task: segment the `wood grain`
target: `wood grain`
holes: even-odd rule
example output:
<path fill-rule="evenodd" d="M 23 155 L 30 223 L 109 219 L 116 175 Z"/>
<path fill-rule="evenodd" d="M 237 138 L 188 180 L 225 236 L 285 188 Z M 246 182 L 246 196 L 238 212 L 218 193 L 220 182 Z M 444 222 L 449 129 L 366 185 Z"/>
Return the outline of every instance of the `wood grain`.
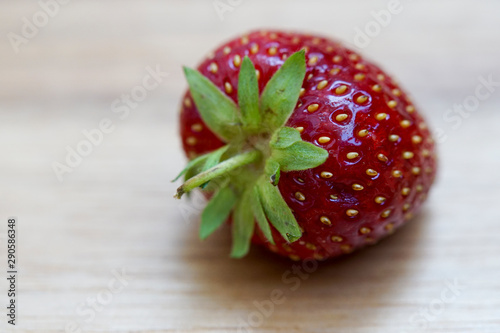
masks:
<path fill-rule="evenodd" d="M 6 326 L 4 310 L 0 311 L 0 332 L 64 332 L 74 321 L 82 332 L 417 332 L 500 332 L 500 214 L 497 206 L 500 200 L 500 155 L 498 133 L 500 94 L 498 87 L 474 110 L 458 121 L 446 122 L 443 117 L 448 109 L 474 95 L 480 75 L 500 82 L 500 3 L 496 1 L 401 1 L 403 8 L 362 52 L 395 74 L 414 97 L 432 126 L 443 129 L 448 138 L 440 145 L 440 176 L 424 210 L 414 221 L 378 245 L 319 267 L 300 267 L 255 248 L 245 260 L 229 260 L 228 228 L 222 229 L 203 243 L 196 238 L 202 201 L 197 196 L 192 203 L 172 199 L 176 185 L 169 182 L 185 162 L 177 135 L 177 107 L 185 85 L 180 66 L 193 65 L 215 45 L 238 33 L 263 26 L 317 31 L 353 43 L 354 27 L 364 28 L 373 18 L 369 11 L 386 9 L 388 1 L 245 1 L 219 19 L 211 1 L 103 1 L 68 2 L 16 55 L 6 37 L 0 41 L 0 208 L 2 268 L 4 264 L 6 219 L 13 215 L 19 218 L 19 316 L 16 328 Z M 74 148 L 85 138 L 81 131 L 97 128 L 103 118 L 109 118 L 114 127 L 72 173 L 59 182 L 50 164 L 65 161 L 67 146 Z M 168 77 L 123 119 L 111 110 L 113 101 L 142 83 L 148 67 L 168 72 Z M 29 18 L 41 8 L 36 2 L 20 1 L 0 3 L 0 32 L 21 32 L 23 16 Z M 107 299 L 108 284 L 114 280 L 113 271 L 127 270 L 124 288 Z M 102 309 L 89 311 L 87 300 L 98 297 L 105 301 Z M 0 308 L 5 309 L 7 283 L 0 281 Z M 271 294 L 282 295 L 270 310 Z M 449 287 L 458 282 L 458 290 Z"/>

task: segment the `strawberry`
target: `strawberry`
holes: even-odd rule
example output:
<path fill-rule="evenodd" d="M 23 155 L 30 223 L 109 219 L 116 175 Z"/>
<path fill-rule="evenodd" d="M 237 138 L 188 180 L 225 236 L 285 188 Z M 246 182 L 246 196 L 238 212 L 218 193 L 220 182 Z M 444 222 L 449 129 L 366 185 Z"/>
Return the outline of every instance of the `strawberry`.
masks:
<path fill-rule="evenodd" d="M 183 100 L 180 118 L 183 147 L 191 161 L 181 175 L 185 175 L 185 182 L 178 190 L 176 198 L 200 186 L 213 195 L 201 217 L 200 237 L 205 238 L 228 219 L 232 220 L 233 240 L 232 257 L 242 257 L 247 253 L 251 242 L 261 244 L 273 252 L 297 260 L 312 258 L 319 260 L 339 256 L 376 242 L 408 221 L 420 208 L 434 180 L 436 169 L 435 146 L 426 124 L 407 95 L 392 78 L 375 65 L 338 42 L 322 37 L 277 31 L 258 31 L 234 39 L 215 50 L 196 70 L 184 68 L 190 88 Z"/>

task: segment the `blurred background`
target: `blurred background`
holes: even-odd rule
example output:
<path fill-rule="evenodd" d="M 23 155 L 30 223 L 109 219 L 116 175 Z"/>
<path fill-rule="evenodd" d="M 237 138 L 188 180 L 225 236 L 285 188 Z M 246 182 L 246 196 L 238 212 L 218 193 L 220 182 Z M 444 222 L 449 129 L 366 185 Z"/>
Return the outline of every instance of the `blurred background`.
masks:
<path fill-rule="evenodd" d="M 237 0 L 99 1 L 44 0 L 0 2 L 0 271 L 6 271 L 7 217 L 18 217 L 18 315 L 16 327 L 6 324 L 7 281 L 0 282 L 0 332 L 244 332 L 500 332 L 500 304 L 500 212 L 496 209 L 500 200 L 500 150 L 498 133 L 500 98 L 500 1 L 472 0 L 249 1 Z M 181 65 L 195 66 L 212 48 L 237 35 L 260 27 L 303 30 L 340 39 L 394 75 L 410 94 L 435 131 L 440 151 L 440 175 L 424 211 L 411 223 L 375 247 L 325 265 L 309 274 L 295 272 L 291 262 L 279 260 L 256 248 L 242 261 L 229 260 L 228 230 L 222 230 L 203 243 L 196 236 L 203 201 L 196 197 L 192 203 L 171 198 L 177 185 L 169 182 L 185 162 L 178 137 L 177 120 L 180 97 L 186 87 Z M 281 304 L 268 303 L 273 289 L 284 292 Z M 290 285 L 283 275 L 296 279 Z"/>

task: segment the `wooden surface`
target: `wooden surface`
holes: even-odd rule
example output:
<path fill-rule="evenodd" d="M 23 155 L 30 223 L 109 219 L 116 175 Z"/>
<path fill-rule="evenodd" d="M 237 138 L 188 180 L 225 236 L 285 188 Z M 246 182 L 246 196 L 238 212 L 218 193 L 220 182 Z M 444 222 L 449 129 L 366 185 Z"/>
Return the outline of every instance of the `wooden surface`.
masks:
<path fill-rule="evenodd" d="M 352 43 L 356 26 L 362 28 L 373 19 L 369 11 L 386 9 L 388 1 L 245 1 L 219 19 L 211 1 L 70 1 L 16 54 L 4 35 L 21 31 L 23 16 L 30 17 L 41 9 L 36 1 L 7 1 L 0 3 L 0 153 L 0 197 L 1 271 L 5 271 L 5 237 L 7 216 L 19 218 L 19 291 L 18 326 L 5 326 L 6 280 L 0 281 L 0 332 L 64 332 L 75 321 L 83 332 L 238 332 L 302 332 L 500 332 L 500 203 L 499 87 L 455 128 L 442 118 L 448 109 L 474 94 L 480 76 L 500 81 L 500 3 L 496 1 L 401 1 L 404 9 L 361 51 L 398 77 L 435 128 L 442 127 L 448 137 L 440 146 L 440 176 L 422 214 L 396 234 L 376 246 L 310 271 L 293 271 L 292 263 L 277 259 L 256 248 L 247 258 L 238 261 L 229 259 L 228 229 L 223 229 L 203 243 L 196 237 L 202 203 L 172 200 L 176 185 L 169 182 L 184 163 L 177 134 L 178 99 L 185 87 L 180 65 L 193 65 L 215 45 L 235 34 L 262 26 L 313 30 Z M 96 128 L 103 118 L 110 118 L 115 129 L 60 183 L 52 169 L 53 161 L 64 162 L 67 146 L 75 148 L 84 138 L 82 130 Z M 111 110 L 112 102 L 142 82 L 147 68 L 158 66 L 169 75 L 124 120 Z M 105 297 L 115 269 L 128 272 L 124 287 L 95 311 L 84 305 L 89 298 Z M 274 289 L 284 297 L 269 311 L 269 300 Z M 451 290 L 449 284 L 459 283 L 459 290 Z M 267 304 L 264 314 L 256 304 Z"/>

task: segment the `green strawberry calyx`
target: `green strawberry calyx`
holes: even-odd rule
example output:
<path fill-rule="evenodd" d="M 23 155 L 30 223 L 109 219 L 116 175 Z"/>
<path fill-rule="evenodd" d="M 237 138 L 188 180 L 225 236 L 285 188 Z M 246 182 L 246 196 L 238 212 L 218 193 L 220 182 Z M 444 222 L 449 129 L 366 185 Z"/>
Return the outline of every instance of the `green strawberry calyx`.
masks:
<path fill-rule="evenodd" d="M 233 223 L 232 227 L 233 241 L 231 257 L 238 258 L 247 254 L 256 222 L 268 241 L 274 244 L 270 224 L 278 231 L 287 242 L 294 242 L 302 236 L 301 230 L 292 212 L 284 200 L 277 186 L 282 172 L 305 170 L 316 167 L 324 163 L 329 155 L 327 151 L 301 139 L 300 132 L 296 129 L 284 126 L 296 106 L 306 71 L 305 52 L 302 50 L 291 55 L 269 81 L 260 96 L 255 68 L 251 60 L 246 56 L 242 62 L 238 79 L 238 106 L 209 80 L 198 71 L 188 68 L 183 68 L 194 101 L 204 122 L 227 145 L 191 160 L 175 180 L 184 175 L 184 182 L 177 190 L 175 197 L 180 199 L 182 195 L 199 187 L 214 194 L 201 215 L 200 237 L 204 239 L 224 223 L 232 213 Z"/>

